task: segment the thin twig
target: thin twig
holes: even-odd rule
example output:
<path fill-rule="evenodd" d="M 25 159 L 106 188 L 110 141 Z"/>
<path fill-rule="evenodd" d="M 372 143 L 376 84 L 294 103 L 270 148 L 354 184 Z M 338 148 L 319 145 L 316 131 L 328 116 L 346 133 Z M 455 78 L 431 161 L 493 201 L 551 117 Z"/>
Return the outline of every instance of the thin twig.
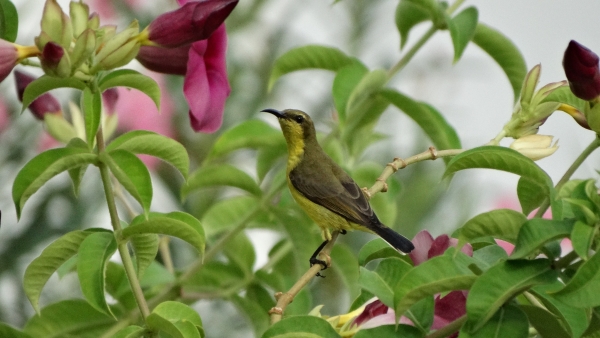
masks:
<path fill-rule="evenodd" d="M 322 266 L 319 264 L 315 264 L 308 269 L 292 287 L 289 291 L 276 295 L 277 301 L 276 306 L 272 308 L 269 312 L 271 316 L 271 325 L 281 320 L 286 307 L 291 303 L 296 295 L 316 276 L 318 272 L 322 270 Z M 332 238 L 321 251 L 317 257 L 325 261 L 329 261 L 329 259 L 323 259 L 319 257 L 328 257 L 339 234 L 337 230 L 332 233 Z"/>

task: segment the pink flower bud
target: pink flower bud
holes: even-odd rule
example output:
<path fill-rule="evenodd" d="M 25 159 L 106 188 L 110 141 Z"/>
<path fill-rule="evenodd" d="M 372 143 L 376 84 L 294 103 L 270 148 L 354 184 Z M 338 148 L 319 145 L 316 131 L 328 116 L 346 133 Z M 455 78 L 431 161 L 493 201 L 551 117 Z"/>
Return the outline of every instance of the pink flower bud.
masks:
<path fill-rule="evenodd" d="M 158 72 L 168 74 L 184 75 L 186 74 L 190 45 L 183 45 L 175 48 L 166 48 L 151 46 L 142 46 L 137 54 L 136 59 L 144 66 L 148 69 Z M 167 62 L 164 60 L 170 60 Z"/>
<path fill-rule="evenodd" d="M 45 93 L 40 96 L 29 105 L 29 109 L 31 110 L 35 117 L 41 120 L 44 120 L 44 115 L 48 113 L 57 114 L 63 114 L 59 103 L 55 97 L 48 93 Z M 15 76 L 16 88 L 19 100 L 22 102 L 25 89 L 35 78 L 27 73 L 17 70 L 16 69 Z"/>
<path fill-rule="evenodd" d="M 599 57 L 593 52 L 587 48 L 573 40 L 571 40 L 565 52 L 563 60 L 563 67 L 571 89 L 574 95 L 585 100 L 591 100 L 600 95 L 600 82 Z"/>
<path fill-rule="evenodd" d="M 18 55 L 17 48 L 11 43 L 5 40 L 0 39 L 0 82 L 4 80 L 10 73 L 18 61 L 19 57 Z"/>
<path fill-rule="evenodd" d="M 164 47 L 175 47 L 206 39 L 221 25 L 237 4 L 239 0 L 204 0 L 189 2 L 178 9 L 158 16 L 147 28 L 148 34 L 148 38 L 151 42 Z"/>

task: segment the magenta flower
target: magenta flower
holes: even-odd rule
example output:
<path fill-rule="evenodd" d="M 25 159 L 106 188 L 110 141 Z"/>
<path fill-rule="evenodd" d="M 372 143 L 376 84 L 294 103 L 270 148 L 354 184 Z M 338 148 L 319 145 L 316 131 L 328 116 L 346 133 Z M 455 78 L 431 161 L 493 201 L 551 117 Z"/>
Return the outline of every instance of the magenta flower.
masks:
<path fill-rule="evenodd" d="M 573 40 L 571 40 L 564 54 L 563 63 L 563 67 L 571 89 L 574 95 L 580 98 L 588 101 L 593 99 L 600 95 L 600 81 L 599 58 L 596 54 L 584 46 Z"/>
<path fill-rule="evenodd" d="M 190 50 L 183 90 L 190 109 L 189 114 L 192 127 L 195 131 L 214 132 L 221 126 L 225 102 L 230 93 L 230 88 L 227 76 L 225 57 L 227 41 L 225 28 L 223 24 L 208 40 L 195 42 Z"/>
<path fill-rule="evenodd" d="M 62 109 L 57 99 L 49 93 L 45 93 L 40 96 L 29 105 L 29 108 L 36 118 L 44 121 L 44 115 L 49 113 L 54 114 L 62 114 Z M 15 72 L 15 78 L 16 88 L 19 100 L 22 101 L 25 89 L 35 78 L 27 73 L 17 70 Z"/>
<path fill-rule="evenodd" d="M 178 9 L 161 15 L 154 19 L 147 29 L 148 35 L 148 39 L 153 43 L 165 47 L 176 47 L 189 44 L 197 41 L 207 39 L 223 22 L 227 18 L 238 2 L 237 0 L 213 0 L 189 1 L 178 1 L 183 6 Z"/>
<path fill-rule="evenodd" d="M 431 258 L 442 254 L 451 246 L 456 247 L 459 241 L 444 234 L 434 239 L 428 231 L 424 230 L 416 235 L 413 240 L 413 244 L 415 245 L 415 249 L 409 255 L 415 266 L 416 266 Z M 461 248 L 462 252 L 472 257 L 473 251 L 470 244 L 467 244 Z"/>

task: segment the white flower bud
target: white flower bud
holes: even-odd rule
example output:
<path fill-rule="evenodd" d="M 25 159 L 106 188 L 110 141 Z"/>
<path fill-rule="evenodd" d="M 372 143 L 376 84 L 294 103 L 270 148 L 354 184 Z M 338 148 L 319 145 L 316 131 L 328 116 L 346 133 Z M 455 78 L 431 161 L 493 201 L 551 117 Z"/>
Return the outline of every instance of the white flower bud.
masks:
<path fill-rule="evenodd" d="M 549 156 L 553 154 L 558 148 L 557 144 L 558 140 L 552 145 L 553 136 L 547 135 L 542 135 L 534 134 L 522 137 L 514 141 L 509 147 L 519 152 L 529 158 L 535 161 Z"/>

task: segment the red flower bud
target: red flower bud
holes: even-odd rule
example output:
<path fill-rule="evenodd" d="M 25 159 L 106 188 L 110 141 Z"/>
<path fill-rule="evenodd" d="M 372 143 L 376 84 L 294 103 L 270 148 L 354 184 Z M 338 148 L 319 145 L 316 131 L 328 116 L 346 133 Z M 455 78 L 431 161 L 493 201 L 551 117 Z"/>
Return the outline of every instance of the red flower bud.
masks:
<path fill-rule="evenodd" d="M 184 75 L 186 74 L 190 45 L 184 45 L 176 48 L 166 48 L 151 46 L 142 46 L 137 54 L 136 59 L 144 66 L 148 69 L 158 72 L 168 74 Z M 168 63 L 164 61 L 168 59 Z"/>
<path fill-rule="evenodd" d="M 56 98 L 49 93 L 45 93 L 40 96 L 29 105 L 29 109 L 31 110 L 35 117 L 41 120 L 44 120 L 44 115 L 48 113 L 61 114 L 62 112 L 60 105 Z M 25 89 L 36 78 L 26 73 L 15 69 L 15 76 L 16 88 L 19 100 L 22 102 Z"/>
<path fill-rule="evenodd" d="M 42 53 L 42 59 L 46 66 L 50 68 L 56 68 L 64 55 L 64 49 L 59 45 L 53 42 L 48 42 L 44 47 Z"/>
<path fill-rule="evenodd" d="M 102 97 L 105 107 L 107 114 L 111 114 L 115 113 L 115 109 L 119 96 L 118 89 L 115 87 L 106 90 L 102 93 Z"/>
<path fill-rule="evenodd" d="M 176 47 L 197 41 L 206 39 L 221 25 L 237 4 L 239 0 L 205 0 L 201 1 L 188 2 L 178 9 L 158 16 L 148 27 L 148 37 L 150 41 L 164 47 Z"/>
<path fill-rule="evenodd" d="M 563 60 L 563 67 L 571 90 L 575 96 L 585 100 L 591 100 L 600 95 L 600 81 L 599 58 L 596 54 L 587 48 L 573 40 L 571 40 L 565 52 Z"/>

